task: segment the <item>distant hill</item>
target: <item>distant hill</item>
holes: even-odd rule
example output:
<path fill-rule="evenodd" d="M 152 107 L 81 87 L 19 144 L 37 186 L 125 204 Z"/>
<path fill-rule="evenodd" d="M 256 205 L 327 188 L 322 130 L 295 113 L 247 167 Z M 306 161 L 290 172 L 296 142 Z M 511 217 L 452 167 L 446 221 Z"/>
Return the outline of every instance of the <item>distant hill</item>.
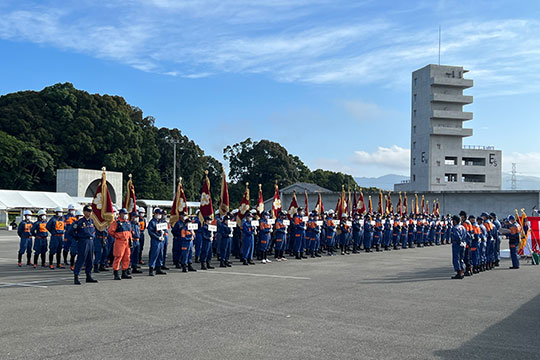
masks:
<path fill-rule="evenodd" d="M 395 174 L 390 174 L 378 177 L 354 177 L 359 186 L 364 187 L 376 187 L 385 190 L 393 190 L 393 185 L 409 179 L 409 177 Z M 521 175 L 516 175 L 516 190 L 540 190 L 540 177 Z M 511 190 L 511 173 L 503 173 L 502 180 L 502 190 Z"/>
<path fill-rule="evenodd" d="M 392 174 L 382 176 L 378 177 L 354 177 L 359 186 L 366 188 L 369 187 L 374 187 L 379 188 L 385 190 L 393 190 L 394 184 L 399 183 L 403 180 L 407 180 L 410 178 L 407 176 Z"/>

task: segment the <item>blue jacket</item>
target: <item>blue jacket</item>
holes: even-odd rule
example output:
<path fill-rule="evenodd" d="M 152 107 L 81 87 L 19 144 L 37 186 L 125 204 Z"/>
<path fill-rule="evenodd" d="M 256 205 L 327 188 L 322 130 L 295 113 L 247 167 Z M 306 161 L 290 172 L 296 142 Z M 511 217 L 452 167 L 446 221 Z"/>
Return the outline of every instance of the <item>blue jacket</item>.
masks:
<path fill-rule="evenodd" d="M 22 238 L 29 238 L 33 235 L 31 235 L 31 230 L 33 226 L 32 222 L 28 220 L 24 220 L 19 223 L 19 224 L 17 232 L 18 236 Z"/>
<path fill-rule="evenodd" d="M 74 223 L 70 229 L 70 232 L 73 239 L 77 241 L 84 240 L 94 240 L 96 230 L 92 219 L 87 219 L 83 217 Z"/>
<path fill-rule="evenodd" d="M 466 230 L 463 226 L 458 224 L 458 225 L 453 226 L 451 230 L 451 242 L 453 243 L 460 244 L 465 241 L 466 234 Z"/>
<path fill-rule="evenodd" d="M 45 238 L 49 237 L 48 236 L 47 224 L 46 220 L 37 220 L 33 225 L 31 229 L 31 234 L 36 237 Z"/>
<path fill-rule="evenodd" d="M 48 231 L 50 232 L 52 236 L 60 236 L 64 235 L 65 231 L 65 224 L 63 220 L 63 217 L 60 217 L 55 215 L 48 221 L 47 226 L 46 225 Z"/>
<path fill-rule="evenodd" d="M 156 218 L 152 218 L 150 222 L 148 224 L 148 229 L 147 227 L 148 233 L 153 240 L 161 241 L 160 238 L 163 234 L 161 230 L 159 232 L 157 229 L 158 220 Z"/>

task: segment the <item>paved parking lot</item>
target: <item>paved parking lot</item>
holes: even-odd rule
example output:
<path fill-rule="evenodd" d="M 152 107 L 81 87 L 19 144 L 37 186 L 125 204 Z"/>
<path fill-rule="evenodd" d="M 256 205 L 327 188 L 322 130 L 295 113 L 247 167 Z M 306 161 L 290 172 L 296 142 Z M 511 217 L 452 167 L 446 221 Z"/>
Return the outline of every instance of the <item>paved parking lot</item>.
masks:
<path fill-rule="evenodd" d="M 146 273 L 131 280 L 113 281 L 111 272 L 97 274 L 98 284 L 73 285 L 70 271 L 15 266 L 18 241 L 14 234 L 0 231 L 0 359 L 140 359 L 423 359 L 437 358 L 448 359 L 529 359 L 540 358 L 540 285 L 540 267 L 523 264 L 519 271 L 508 270 L 509 261 L 504 259 L 500 268 L 461 280 L 451 280 L 450 246 L 322 258 L 252 266 L 235 265 L 231 268 L 184 274 L 172 269 L 167 276 L 148 277 Z"/>

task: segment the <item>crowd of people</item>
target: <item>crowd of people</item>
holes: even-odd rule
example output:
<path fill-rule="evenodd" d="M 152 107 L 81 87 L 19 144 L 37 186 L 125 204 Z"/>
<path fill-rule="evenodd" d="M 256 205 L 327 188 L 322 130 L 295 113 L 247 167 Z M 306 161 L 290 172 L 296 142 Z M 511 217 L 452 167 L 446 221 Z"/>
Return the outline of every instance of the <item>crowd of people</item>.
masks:
<path fill-rule="evenodd" d="M 69 268 L 73 271 L 75 284 L 81 284 L 78 276 L 84 267 L 87 282 L 97 282 L 91 274 L 113 269 L 114 280 L 131 279 L 133 274 L 142 274 L 143 250 L 149 241 L 148 276 L 166 275 L 171 235 L 172 239 L 172 264 L 183 272 L 195 272 L 194 263 L 200 264 L 200 270 L 214 269 L 213 258 L 218 260 L 221 268 L 232 267 L 231 257 L 238 258 L 243 265 L 254 265 L 256 260 L 263 264 L 285 261 L 364 252 L 369 253 L 452 244 L 452 261 L 456 274 L 452 279 L 460 279 L 500 266 L 501 227 L 508 227 L 513 270 L 520 267 L 517 252 L 521 229 L 514 216 L 509 216 L 502 225 L 494 213 L 485 212 L 477 217 L 461 212 L 459 216 L 438 216 L 431 214 L 342 214 L 338 216 L 331 210 L 319 215 L 315 210 L 306 214 L 301 207 L 292 213 L 281 211 L 275 220 L 268 212 L 247 211 L 241 220 L 237 209 L 222 216 L 217 211 L 214 217 L 201 217 L 198 213 L 193 216 L 181 212 L 172 224 L 165 211 L 155 208 L 149 222 L 144 207 L 130 213 L 124 208 L 114 212 L 114 219 L 106 230 L 97 231 L 92 220 L 92 207 L 87 205 L 80 212 L 70 205 L 65 216 L 61 208 L 55 208 L 55 215 L 47 220 L 46 210 L 37 211 L 38 221 L 31 222 L 32 212 L 25 209 L 18 231 L 20 246 L 17 266 L 22 267 L 22 257 L 26 253 L 28 266 L 38 267 L 40 259 L 42 267 L 53 269 Z M 47 251 L 49 256 L 47 265 L 46 258 Z"/>

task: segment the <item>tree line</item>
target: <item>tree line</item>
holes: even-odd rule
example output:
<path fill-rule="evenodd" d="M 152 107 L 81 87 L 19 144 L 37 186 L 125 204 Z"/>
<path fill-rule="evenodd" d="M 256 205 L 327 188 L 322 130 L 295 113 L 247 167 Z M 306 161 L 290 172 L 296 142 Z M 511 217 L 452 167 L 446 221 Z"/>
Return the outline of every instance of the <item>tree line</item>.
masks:
<path fill-rule="evenodd" d="M 191 200 L 198 200 L 205 170 L 209 171 L 213 200 L 218 201 L 222 176 L 222 165 L 217 159 L 205 154 L 201 148 L 176 128 L 157 127 L 153 116 L 144 116 L 141 109 L 127 103 L 123 97 L 93 94 L 77 89 L 70 83 L 60 83 L 45 88 L 40 91 L 23 91 L 0 96 L 0 188 L 6 189 L 56 191 L 56 168 L 78 168 L 99 169 L 104 166 L 109 170 L 122 172 L 125 178 L 132 172 L 138 198 L 157 199 L 172 199 L 173 169 L 173 142 L 177 143 L 177 176 L 182 176 L 185 194 Z M 285 148 L 278 143 L 267 140 L 253 141 L 249 139 L 226 147 L 223 152 L 224 158 L 229 164 L 229 188 L 232 205 L 238 204 L 245 187 L 245 182 L 249 182 L 254 203 L 258 184 L 262 184 L 265 199 L 272 196 L 275 182 L 282 188 L 297 182 L 310 182 L 338 192 L 343 184 L 356 187 L 353 177 L 346 174 L 319 169 L 312 171 L 296 156 L 289 154 Z"/>

